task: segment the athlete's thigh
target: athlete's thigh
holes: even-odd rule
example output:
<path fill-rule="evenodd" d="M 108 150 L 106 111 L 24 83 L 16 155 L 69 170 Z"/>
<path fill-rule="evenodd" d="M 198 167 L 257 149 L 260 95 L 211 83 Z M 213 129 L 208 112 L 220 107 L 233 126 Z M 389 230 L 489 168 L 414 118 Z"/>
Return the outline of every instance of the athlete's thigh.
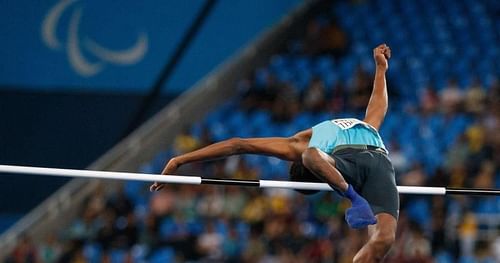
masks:
<path fill-rule="evenodd" d="M 360 193 L 363 181 L 362 175 L 361 177 L 359 169 L 357 162 L 357 155 L 360 153 L 346 149 L 333 154 L 330 157 L 334 166 L 341 174 L 346 181 L 354 187 L 354 189 Z"/>
<path fill-rule="evenodd" d="M 361 194 L 369 203 L 375 215 L 382 213 L 386 213 L 392 215 L 397 220 L 399 213 L 399 196 L 395 180 L 394 168 L 392 166 L 389 159 L 384 155 L 376 153 L 377 157 L 370 160 L 367 174 L 365 175 L 365 179 L 362 187 Z"/>

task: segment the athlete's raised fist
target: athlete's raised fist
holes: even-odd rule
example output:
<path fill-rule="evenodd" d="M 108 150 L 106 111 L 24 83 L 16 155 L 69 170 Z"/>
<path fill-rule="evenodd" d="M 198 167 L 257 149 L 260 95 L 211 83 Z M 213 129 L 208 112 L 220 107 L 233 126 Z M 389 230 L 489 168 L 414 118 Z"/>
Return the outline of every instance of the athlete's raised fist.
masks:
<path fill-rule="evenodd" d="M 373 49 L 373 53 L 374 59 L 376 63 L 376 66 L 381 68 L 385 70 L 388 68 L 388 60 L 390 59 L 391 55 L 391 51 L 390 47 L 385 44 L 382 44 Z"/>

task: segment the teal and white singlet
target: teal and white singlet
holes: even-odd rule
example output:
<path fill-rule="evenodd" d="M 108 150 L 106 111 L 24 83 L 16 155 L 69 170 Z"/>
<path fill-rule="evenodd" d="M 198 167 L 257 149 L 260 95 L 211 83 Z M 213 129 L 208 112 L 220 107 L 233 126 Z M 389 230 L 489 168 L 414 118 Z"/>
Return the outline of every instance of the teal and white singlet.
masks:
<path fill-rule="evenodd" d="M 353 118 L 349 118 L 345 119 L 335 119 L 322 122 L 312 127 L 312 136 L 309 143 L 309 147 L 315 147 L 330 155 L 337 146 L 346 145 L 370 145 L 386 149 L 384 144 L 377 130 L 367 123 Z"/>

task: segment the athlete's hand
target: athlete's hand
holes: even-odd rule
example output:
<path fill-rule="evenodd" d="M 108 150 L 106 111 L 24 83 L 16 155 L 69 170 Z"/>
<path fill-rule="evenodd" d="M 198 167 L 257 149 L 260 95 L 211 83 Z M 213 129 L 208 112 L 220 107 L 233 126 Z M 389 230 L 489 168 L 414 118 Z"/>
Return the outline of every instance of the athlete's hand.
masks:
<path fill-rule="evenodd" d="M 388 68 L 388 60 L 390 59 L 391 55 L 391 49 L 386 44 L 382 44 L 373 49 L 373 54 L 374 58 L 377 68 L 382 68 L 380 69 L 387 70 Z"/>
<path fill-rule="evenodd" d="M 169 160 L 169 161 L 162 172 L 162 175 L 166 175 L 171 174 L 176 172 L 176 171 L 179 167 L 179 165 L 175 159 L 176 158 L 173 158 Z M 164 186 L 164 183 L 155 182 L 155 183 L 150 186 L 150 191 L 157 191 L 161 190 Z"/>

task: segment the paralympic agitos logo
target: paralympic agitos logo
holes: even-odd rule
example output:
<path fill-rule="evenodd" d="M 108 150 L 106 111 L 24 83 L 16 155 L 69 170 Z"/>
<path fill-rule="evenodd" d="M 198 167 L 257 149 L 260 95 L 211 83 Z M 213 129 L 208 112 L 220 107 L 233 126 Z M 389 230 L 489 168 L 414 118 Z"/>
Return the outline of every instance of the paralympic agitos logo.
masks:
<path fill-rule="evenodd" d="M 72 68 L 80 75 L 86 77 L 94 76 L 103 70 L 105 66 L 110 64 L 117 65 L 130 65 L 135 64 L 143 58 L 148 48 L 148 35 L 144 32 L 140 32 L 136 38 L 135 44 L 126 49 L 120 50 L 113 50 L 105 47 L 80 31 L 80 24 L 82 17 L 83 9 L 82 4 L 76 2 L 80 0 L 62 0 L 49 10 L 42 23 L 41 33 L 44 43 L 50 48 L 54 50 L 63 51 L 67 54 L 68 60 Z M 57 29 L 62 22 L 60 18 L 65 11 L 70 9 L 73 4 L 74 6 L 70 17 L 65 41 L 61 41 L 57 35 Z M 89 54 L 95 57 L 92 61 L 84 55 Z"/>

